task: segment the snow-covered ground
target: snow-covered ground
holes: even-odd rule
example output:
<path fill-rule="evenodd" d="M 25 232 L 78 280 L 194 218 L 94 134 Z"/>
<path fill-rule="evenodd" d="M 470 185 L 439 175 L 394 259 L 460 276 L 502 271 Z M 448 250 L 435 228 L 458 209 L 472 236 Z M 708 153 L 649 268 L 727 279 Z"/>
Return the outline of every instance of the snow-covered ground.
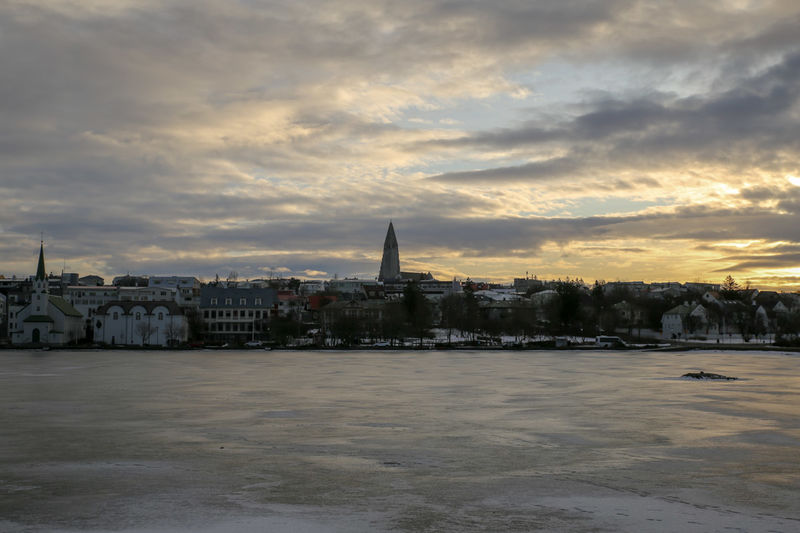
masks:
<path fill-rule="evenodd" d="M 244 532 L 249 531 L 717 531 L 798 531 L 800 527 L 800 355 L 752 352 L 475 351 L 245 352 L 53 352 L 0 352 L 0 531 Z M 739 377 L 737 381 L 714 382 L 679 379 L 687 372 L 700 370 Z"/>

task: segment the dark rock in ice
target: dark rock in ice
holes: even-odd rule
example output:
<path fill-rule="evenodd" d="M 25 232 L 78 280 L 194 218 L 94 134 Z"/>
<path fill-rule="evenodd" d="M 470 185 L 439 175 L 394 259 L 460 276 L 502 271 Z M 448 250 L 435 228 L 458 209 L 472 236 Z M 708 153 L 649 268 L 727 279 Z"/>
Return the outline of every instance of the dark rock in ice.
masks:
<path fill-rule="evenodd" d="M 731 377 L 713 373 L 706 373 L 702 370 L 698 372 L 692 372 L 684 374 L 682 377 L 695 379 L 710 380 L 736 380 L 736 377 Z"/>

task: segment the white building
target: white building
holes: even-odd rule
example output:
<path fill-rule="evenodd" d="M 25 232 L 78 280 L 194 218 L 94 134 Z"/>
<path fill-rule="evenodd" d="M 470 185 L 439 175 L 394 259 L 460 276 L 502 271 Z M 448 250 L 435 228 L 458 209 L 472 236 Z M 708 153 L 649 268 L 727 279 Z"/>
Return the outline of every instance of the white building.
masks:
<path fill-rule="evenodd" d="M 49 285 L 45 267 L 42 242 L 37 270 L 33 283 L 33 290 L 30 303 L 21 307 L 13 307 L 13 329 L 9 329 L 12 344 L 32 344 L 61 345 L 80 340 L 84 337 L 84 323 L 82 315 L 68 302 L 62 298 L 49 294 Z"/>
<path fill-rule="evenodd" d="M 175 300 L 181 307 L 193 307 L 198 308 L 200 304 L 200 294 L 201 282 L 196 278 L 192 276 L 151 276 L 149 279 L 149 288 L 169 288 L 175 290 Z"/>
<path fill-rule="evenodd" d="M 166 287 L 124 287 L 119 287 L 119 301 L 139 301 L 143 302 L 162 301 L 167 301 L 178 302 L 177 289 Z"/>
<path fill-rule="evenodd" d="M 114 301 L 98 308 L 95 315 L 94 332 L 94 341 L 114 345 L 143 345 L 170 346 L 186 342 L 188 338 L 188 327 L 187 318 L 180 307 L 173 301 Z"/>
<path fill-rule="evenodd" d="M 89 319 L 93 318 L 98 308 L 112 301 L 119 300 L 119 287 L 113 286 L 71 286 L 66 288 L 64 295 L 65 299 L 70 302 L 72 306 L 80 312 L 85 319 Z"/>
<path fill-rule="evenodd" d="M 690 304 L 687 303 L 677 306 L 665 312 L 662 316 L 662 337 L 666 339 L 672 339 L 687 338 L 692 335 L 696 336 L 717 337 L 720 333 L 718 323 L 710 317 L 709 313 L 702 305 L 694 303 Z"/>

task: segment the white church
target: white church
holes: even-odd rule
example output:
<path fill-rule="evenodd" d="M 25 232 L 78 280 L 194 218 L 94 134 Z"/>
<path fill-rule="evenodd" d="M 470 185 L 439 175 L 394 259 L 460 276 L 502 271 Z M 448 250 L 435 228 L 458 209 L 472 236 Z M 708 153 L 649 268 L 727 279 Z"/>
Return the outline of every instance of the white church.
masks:
<path fill-rule="evenodd" d="M 49 294 L 48 277 L 46 273 L 44 260 L 43 243 L 41 243 L 37 272 L 33 284 L 33 290 L 30 303 L 16 311 L 14 321 L 16 327 L 11 332 L 11 344 L 31 344 L 57 346 L 80 340 L 84 337 L 84 324 L 83 316 L 72 305 L 62 298 Z"/>

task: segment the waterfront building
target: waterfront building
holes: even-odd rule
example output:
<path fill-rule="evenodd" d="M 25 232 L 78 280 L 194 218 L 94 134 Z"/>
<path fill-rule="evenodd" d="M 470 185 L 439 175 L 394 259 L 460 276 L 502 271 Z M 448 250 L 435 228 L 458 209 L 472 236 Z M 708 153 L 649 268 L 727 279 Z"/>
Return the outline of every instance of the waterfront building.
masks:
<path fill-rule="evenodd" d="M 249 288 L 204 286 L 201 290 L 200 310 L 206 329 L 206 338 L 211 341 L 226 342 L 241 344 L 253 340 L 266 340 L 270 319 L 278 314 L 278 301 L 277 292 L 270 288 Z"/>
<path fill-rule="evenodd" d="M 82 315 L 68 302 L 61 297 L 50 294 L 48 277 L 45 270 L 43 243 L 41 243 L 37 271 L 34 277 L 30 303 L 19 308 L 14 308 L 13 330 L 10 335 L 13 344 L 29 344 L 62 345 L 82 339 L 84 335 L 84 324 Z"/>
<path fill-rule="evenodd" d="M 192 276 L 150 276 L 148 282 L 149 288 L 167 288 L 175 290 L 175 300 L 181 307 L 191 307 L 198 308 L 200 304 L 200 296 L 201 282 L 196 278 Z"/>
<path fill-rule="evenodd" d="M 75 309 L 79 311 L 84 318 L 88 320 L 94 317 L 97 309 L 106 304 L 120 299 L 119 294 L 120 288 L 115 286 L 70 286 L 65 289 L 64 297 Z"/>
<path fill-rule="evenodd" d="M 171 346 L 187 342 L 188 334 L 187 318 L 181 308 L 173 301 L 121 301 L 117 300 L 106 304 L 98 308 L 93 319 L 94 325 L 94 341 L 112 345 Z"/>

